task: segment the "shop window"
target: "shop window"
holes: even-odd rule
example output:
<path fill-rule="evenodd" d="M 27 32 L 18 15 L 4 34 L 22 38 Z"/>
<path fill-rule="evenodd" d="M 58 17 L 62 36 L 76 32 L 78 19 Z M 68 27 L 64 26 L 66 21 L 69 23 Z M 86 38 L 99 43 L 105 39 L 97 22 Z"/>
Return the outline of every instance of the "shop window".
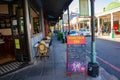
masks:
<path fill-rule="evenodd" d="M 0 28 L 10 28 L 10 18 L 7 16 L 0 16 Z"/>
<path fill-rule="evenodd" d="M 6 4 L 0 4 L 0 14 L 8 14 L 8 5 Z"/>
<path fill-rule="evenodd" d="M 34 17 L 33 20 L 33 24 L 34 28 L 33 26 L 34 32 L 34 34 L 39 33 L 40 33 L 41 29 L 40 26 L 40 22 L 38 17 Z"/>
<path fill-rule="evenodd" d="M 10 18 L 8 10 L 8 5 L 6 4 L 0 4 L 0 28 L 10 28 Z"/>
<path fill-rule="evenodd" d="M 35 8 L 31 7 L 30 10 L 30 19 L 31 23 L 30 21 L 31 25 L 31 30 L 33 34 L 36 34 L 41 32 L 42 30 L 40 21 L 40 17 L 38 16 L 40 16 L 38 11 L 37 13 L 37 10 Z"/>
<path fill-rule="evenodd" d="M 118 21 L 114 21 L 113 27 L 115 31 L 118 31 L 118 25 L 119 27 Z"/>
<path fill-rule="evenodd" d="M 18 6 L 19 5 L 15 4 L 13 6 L 13 15 L 16 15 L 16 10 Z"/>

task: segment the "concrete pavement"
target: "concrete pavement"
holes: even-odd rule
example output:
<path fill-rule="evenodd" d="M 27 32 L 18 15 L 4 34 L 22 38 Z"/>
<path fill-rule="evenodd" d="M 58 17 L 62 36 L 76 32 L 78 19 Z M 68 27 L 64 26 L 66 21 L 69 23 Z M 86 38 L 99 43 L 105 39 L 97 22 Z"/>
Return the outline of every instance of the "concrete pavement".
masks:
<path fill-rule="evenodd" d="M 64 44 L 57 40 L 55 36 L 54 37 L 54 38 L 52 42 L 52 45 L 50 47 L 49 54 L 49 58 L 43 58 L 43 59 L 38 61 L 36 64 L 32 65 L 26 67 L 21 70 L 15 72 L 5 76 L 1 77 L 0 80 L 118 80 L 115 76 L 108 73 L 102 68 L 100 66 L 100 72 L 98 77 L 97 78 L 93 78 L 82 73 L 79 73 L 71 74 L 71 76 L 67 76 L 66 73 L 66 44 Z M 88 56 L 86 60 L 89 61 L 89 57 Z"/>
<path fill-rule="evenodd" d="M 114 38 L 110 38 L 110 36 L 98 36 L 95 38 L 100 38 L 101 39 L 113 41 L 120 42 L 120 37 Z"/>

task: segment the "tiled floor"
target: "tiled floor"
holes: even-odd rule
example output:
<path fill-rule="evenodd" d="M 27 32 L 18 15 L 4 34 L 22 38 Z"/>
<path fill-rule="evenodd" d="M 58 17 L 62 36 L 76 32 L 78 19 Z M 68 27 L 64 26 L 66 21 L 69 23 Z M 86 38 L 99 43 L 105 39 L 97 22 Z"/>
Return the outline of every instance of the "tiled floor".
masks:
<path fill-rule="evenodd" d="M 4 75 L 18 69 L 23 67 L 25 64 L 24 62 L 11 62 L 0 66 L 0 76 Z"/>

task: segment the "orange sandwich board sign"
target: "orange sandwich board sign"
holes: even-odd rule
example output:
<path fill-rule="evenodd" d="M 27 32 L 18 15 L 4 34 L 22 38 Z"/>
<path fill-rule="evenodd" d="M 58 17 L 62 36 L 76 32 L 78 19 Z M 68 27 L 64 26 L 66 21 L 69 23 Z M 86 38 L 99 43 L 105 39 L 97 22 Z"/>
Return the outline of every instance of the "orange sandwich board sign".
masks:
<path fill-rule="evenodd" d="M 75 36 L 69 36 L 71 35 L 67 36 L 67 42 L 66 46 L 67 44 L 66 49 L 66 63 L 67 75 L 70 75 L 72 73 L 85 72 L 86 70 L 86 52 L 84 51 L 82 46 L 80 45 L 83 45 L 83 47 L 86 43 L 86 37 L 84 36 L 79 35 Z"/>

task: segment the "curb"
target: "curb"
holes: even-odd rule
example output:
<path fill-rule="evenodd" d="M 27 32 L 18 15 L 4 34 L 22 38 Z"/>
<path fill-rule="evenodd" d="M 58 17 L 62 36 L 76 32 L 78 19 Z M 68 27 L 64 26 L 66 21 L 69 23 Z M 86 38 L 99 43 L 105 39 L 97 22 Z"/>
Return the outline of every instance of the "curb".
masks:
<path fill-rule="evenodd" d="M 120 38 L 111 38 L 108 36 L 97 36 L 96 38 L 107 40 L 118 42 L 120 42 Z"/>

